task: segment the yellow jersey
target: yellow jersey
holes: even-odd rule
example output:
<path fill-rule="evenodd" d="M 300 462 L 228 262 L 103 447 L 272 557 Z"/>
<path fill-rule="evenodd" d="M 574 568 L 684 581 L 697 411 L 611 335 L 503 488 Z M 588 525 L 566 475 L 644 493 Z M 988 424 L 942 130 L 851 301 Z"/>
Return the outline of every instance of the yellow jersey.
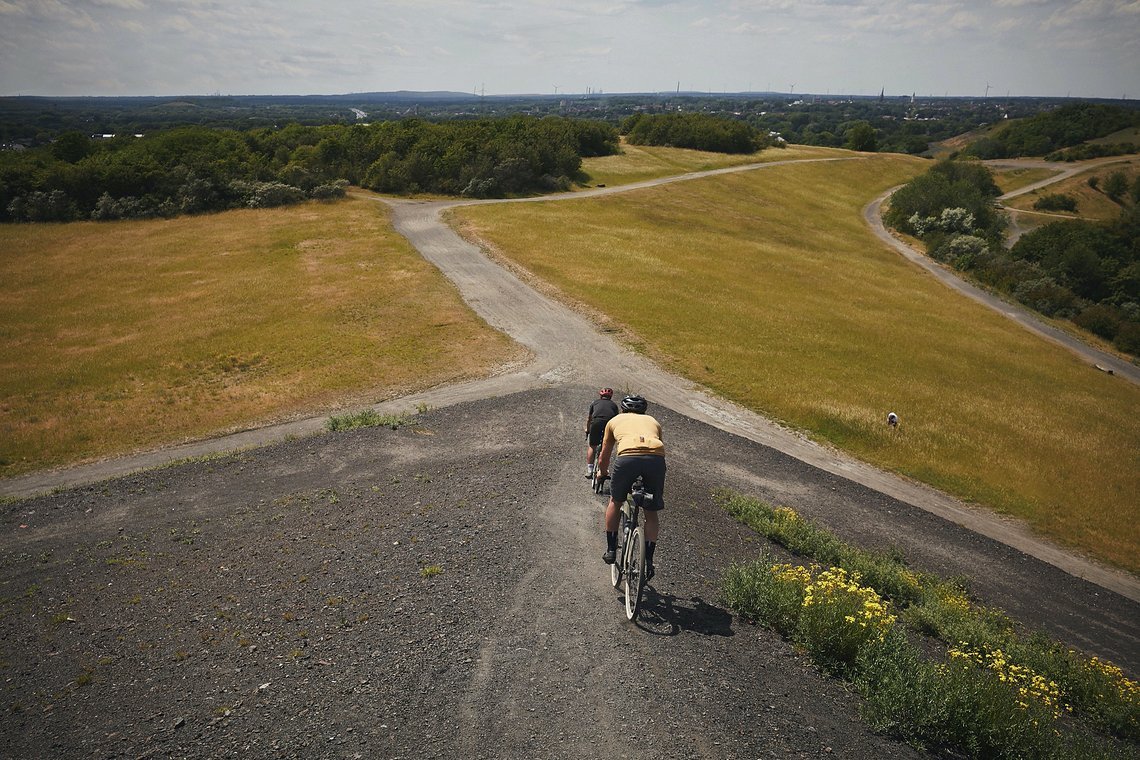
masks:
<path fill-rule="evenodd" d="M 665 449 L 661 438 L 662 434 L 661 427 L 656 419 L 646 414 L 622 413 L 613 417 L 606 425 L 603 440 L 603 448 L 608 444 L 614 447 L 614 456 L 633 455 L 650 455 L 665 456 Z"/>

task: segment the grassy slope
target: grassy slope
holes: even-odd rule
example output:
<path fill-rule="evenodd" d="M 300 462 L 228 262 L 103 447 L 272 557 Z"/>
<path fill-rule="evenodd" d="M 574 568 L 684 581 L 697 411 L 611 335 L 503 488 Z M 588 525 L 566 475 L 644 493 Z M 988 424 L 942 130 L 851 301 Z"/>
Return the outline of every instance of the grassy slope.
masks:
<path fill-rule="evenodd" d="M 997 168 L 991 168 L 994 180 L 1000 189 L 1002 193 L 1008 193 L 1039 181 L 1046 179 L 1059 173 L 1059 170 L 1054 170 L 1035 168 L 1019 168 L 1015 169 Z"/>
<path fill-rule="evenodd" d="M 1044 195 L 1061 194 L 1068 195 L 1077 201 L 1077 214 L 1060 214 L 1068 217 L 1105 221 L 1116 218 L 1120 214 L 1121 206 L 1107 197 L 1103 192 L 1103 184 L 1109 175 L 1118 171 L 1124 172 L 1130 185 L 1140 171 L 1140 157 L 1121 157 L 1119 161 L 1114 161 L 1110 164 L 1093 167 L 1070 178 L 1038 190 L 1013 198 L 1005 204 L 1012 208 L 1026 210 L 1032 210 L 1034 203 Z M 1099 179 L 1101 189 L 1095 190 L 1088 185 L 1088 179 L 1095 176 Z"/>
<path fill-rule="evenodd" d="M 1093 371 L 1066 352 L 1027 333 L 1008 320 L 952 292 L 872 238 L 861 219 L 861 208 L 876 194 L 924 170 L 926 163 L 905 157 L 878 156 L 863 161 L 781 167 L 678 184 L 603 199 L 556 203 L 470 207 L 457 212 L 477 234 L 568 295 L 625 323 L 641 346 L 673 368 L 741 403 L 833 443 L 863 459 L 1029 521 L 1047 535 L 1135 571 L 1140 569 L 1136 493 L 1140 493 L 1140 391 L 1126 382 Z M 903 418 L 900 434 L 890 435 L 882 419 L 891 408 Z"/>
<path fill-rule="evenodd" d="M 756 154 L 733 155 L 696 150 L 630 145 L 622 140 L 622 154 L 589 159 L 584 162 L 583 169 L 589 179 L 587 184 L 615 186 L 668 176 L 746 164 L 832 155 L 834 151 L 824 148 L 791 145 L 786 148 L 766 150 Z"/>
<path fill-rule="evenodd" d="M 384 207 L 372 201 L 348 200 L 336 203 L 155 221 L 0 226 L 0 281 L 6 283 L 0 305 L 0 473 L 6 476 L 42 467 L 153 446 L 297 414 L 328 411 L 344 403 L 370 401 L 484 372 L 517 352 L 507 339 L 480 322 L 443 278 L 390 229 Z"/>

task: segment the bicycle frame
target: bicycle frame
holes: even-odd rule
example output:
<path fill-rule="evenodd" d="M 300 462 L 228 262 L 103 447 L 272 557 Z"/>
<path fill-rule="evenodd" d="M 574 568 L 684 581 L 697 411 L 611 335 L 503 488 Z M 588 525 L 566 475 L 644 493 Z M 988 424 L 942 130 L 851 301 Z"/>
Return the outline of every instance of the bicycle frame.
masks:
<path fill-rule="evenodd" d="M 611 579 L 615 589 L 624 583 L 626 615 L 629 620 L 634 620 L 638 612 L 645 584 L 645 535 L 639 523 L 640 512 L 644 505 L 646 499 L 653 499 L 654 495 L 645 491 L 643 480 L 639 477 L 636 481 L 628 497 L 621 506 L 617 551 L 614 563 L 611 567 Z"/>

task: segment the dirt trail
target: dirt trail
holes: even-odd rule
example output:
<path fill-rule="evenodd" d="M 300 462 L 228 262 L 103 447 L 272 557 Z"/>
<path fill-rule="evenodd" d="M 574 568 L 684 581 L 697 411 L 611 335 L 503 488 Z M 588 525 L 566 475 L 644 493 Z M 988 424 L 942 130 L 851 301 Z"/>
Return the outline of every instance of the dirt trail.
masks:
<path fill-rule="evenodd" d="M 882 471 L 829 448 L 825 448 L 750 411 L 708 393 L 691 382 L 662 370 L 644 357 L 625 349 L 579 314 L 535 291 L 440 221 L 443 210 L 463 203 L 387 201 L 392 206 L 394 226 L 432 263 L 456 284 L 463 296 L 482 318 L 531 350 L 536 359 L 529 371 L 537 381 L 589 383 L 603 376 L 613 385 L 639 388 L 649 398 L 697 420 L 773 448 L 819 468 L 914 505 L 1135 600 L 1140 600 L 1140 580 L 1068 553 L 1034 536 L 1022 526 L 965 505 L 953 498 L 925 486 Z M 939 270 L 936 274 L 953 287 L 983 300 L 1038 332 L 1035 320 L 991 297 L 947 275 Z M 880 199 L 868 206 L 864 216 L 879 236 L 925 268 L 934 269 L 921 257 L 885 232 L 878 214 Z M 1095 359 L 1133 379 L 1137 371 L 1114 357 L 1095 352 Z M 762 170 L 780 163 L 733 167 L 731 171 Z M 638 183 L 638 189 L 680 179 Z M 690 179 L 725 172 L 721 170 L 682 177 Z M 568 202 L 585 194 L 557 196 Z M 625 188 L 605 188 L 606 193 L 629 191 Z M 502 379 L 507 386 L 518 381 L 515 377 Z M 1066 345 L 1083 346 L 1067 336 Z"/>
<path fill-rule="evenodd" d="M 70 488 L 16 502 L 0 512 L 2 710 L 0 714 L 0 757 L 577 758 L 602 754 L 634 758 L 918 758 L 922 753 L 867 729 L 852 690 L 822 675 L 776 634 L 735 618 L 719 603 L 718 582 L 727 566 L 773 548 L 715 506 L 711 493 L 721 486 L 791 507 L 862 547 L 901 549 L 916 569 L 967 578 L 981 603 L 1006 608 L 1017 620 L 1136 672 L 1140 665 L 1140 610 L 1134 581 L 1071 558 L 992 516 L 824 449 L 659 369 L 618 344 L 571 310 L 526 286 L 440 222 L 443 204 L 393 203 L 395 226 L 453 281 L 480 315 L 530 349 L 534 361 L 499 376 L 432 390 L 375 407 L 386 414 L 430 405 L 410 426 L 318 435 L 323 417 L 5 484 L 10 493 L 67 484 Z M 672 451 L 655 577 L 638 624 L 628 625 L 601 560 L 601 500 L 582 475 L 581 417 L 598 376 L 644 388 Z M 245 447 L 245 452 L 123 475 L 144 465 Z"/>
<path fill-rule="evenodd" d="M 651 399 L 692 418 L 787 454 L 804 462 L 920 508 L 1134 600 L 1140 601 L 1140 579 L 1065 551 L 1037 537 L 1021 525 L 967 505 L 939 491 L 880 470 L 830 448 L 826 448 L 755 413 L 710 394 L 688 380 L 669 373 L 617 343 L 581 315 L 533 289 L 442 222 L 442 211 L 455 206 L 502 202 L 564 202 L 730 173 L 765 170 L 791 163 L 861 160 L 857 158 L 826 158 L 751 164 L 553 196 L 502 201 L 413 201 L 376 198 L 392 207 L 394 227 L 429 261 L 456 285 L 464 299 L 483 319 L 529 349 L 534 359 L 527 366 L 491 378 L 430 390 L 375 406 L 381 413 L 406 412 L 421 404 L 440 406 L 540 387 L 570 383 L 589 384 L 601 376 L 615 387 L 637 387 Z M 79 485 L 180 459 L 263 444 L 320 430 L 325 419 L 316 417 L 169 449 L 52 472 L 35 473 L 0 483 L 0 495 L 26 496 L 53 488 Z M 1032 316 L 965 283 L 891 236 L 883 227 L 878 211 L 884 196 L 865 207 L 864 216 L 879 238 L 950 286 L 998 310 L 1034 332 L 1058 342 L 1135 382 L 1140 378 L 1136 368 L 1037 322 Z"/>

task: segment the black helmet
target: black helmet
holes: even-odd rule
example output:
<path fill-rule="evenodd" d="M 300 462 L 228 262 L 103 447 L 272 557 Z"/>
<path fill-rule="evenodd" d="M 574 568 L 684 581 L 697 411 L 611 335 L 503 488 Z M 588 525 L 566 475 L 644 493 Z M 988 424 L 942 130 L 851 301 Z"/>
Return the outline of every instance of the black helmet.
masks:
<path fill-rule="evenodd" d="M 647 401 L 642 397 L 638 395 L 630 395 L 623 398 L 621 402 L 620 407 L 623 412 L 628 412 L 642 414 L 646 412 L 647 408 Z"/>

